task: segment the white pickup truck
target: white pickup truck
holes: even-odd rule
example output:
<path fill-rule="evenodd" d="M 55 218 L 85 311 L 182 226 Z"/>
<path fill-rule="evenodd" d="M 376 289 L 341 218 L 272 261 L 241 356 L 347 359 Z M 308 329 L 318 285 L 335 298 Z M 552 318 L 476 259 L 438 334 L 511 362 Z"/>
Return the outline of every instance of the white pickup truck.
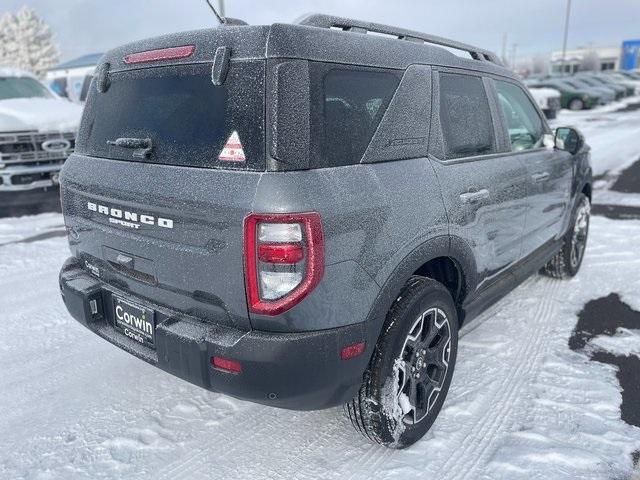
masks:
<path fill-rule="evenodd" d="M 541 87 L 528 87 L 533 97 L 540 108 L 548 119 L 555 119 L 561 107 L 561 94 L 556 89 Z"/>
<path fill-rule="evenodd" d="M 74 149 L 76 135 L 82 111 L 81 107 L 59 97 L 50 90 L 29 73 L 13 69 L 0 68 L 0 208 L 18 205 L 36 204 L 42 201 L 42 194 L 57 195 L 59 172 L 65 160 Z"/>

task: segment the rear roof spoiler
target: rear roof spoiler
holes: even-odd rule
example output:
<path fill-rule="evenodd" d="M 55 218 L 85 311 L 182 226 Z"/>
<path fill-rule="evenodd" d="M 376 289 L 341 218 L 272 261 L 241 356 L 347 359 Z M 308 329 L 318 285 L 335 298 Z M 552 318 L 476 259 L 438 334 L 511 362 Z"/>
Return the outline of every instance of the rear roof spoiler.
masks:
<path fill-rule="evenodd" d="M 491 62 L 497 65 L 504 66 L 497 55 L 490 51 L 442 37 L 382 24 L 381 24 L 322 14 L 308 14 L 297 20 L 296 24 L 315 27 L 339 29 L 357 33 L 366 33 L 371 32 L 395 37 L 400 40 L 404 40 L 419 43 L 425 43 L 447 47 L 468 52 L 473 59 L 481 61 L 486 61 Z"/>

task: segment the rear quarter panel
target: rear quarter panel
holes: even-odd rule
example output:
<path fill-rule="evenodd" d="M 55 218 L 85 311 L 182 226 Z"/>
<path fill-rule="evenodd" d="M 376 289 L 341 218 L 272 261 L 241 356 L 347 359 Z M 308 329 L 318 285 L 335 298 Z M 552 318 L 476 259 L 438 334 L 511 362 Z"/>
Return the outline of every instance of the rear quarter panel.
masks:
<path fill-rule="evenodd" d="M 293 212 L 316 211 L 321 215 L 325 241 L 325 275 L 318 287 L 299 304 L 279 317 L 251 316 L 252 326 L 259 329 L 313 330 L 351 324 L 365 321 L 380 291 L 393 271 L 410 252 L 430 238 L 448 235 L 446 216 L 438 183 L 429 161 L 424 158 L 287 173 L 265 173 L 259 182 L 253 207 L 253 212 Z"/>

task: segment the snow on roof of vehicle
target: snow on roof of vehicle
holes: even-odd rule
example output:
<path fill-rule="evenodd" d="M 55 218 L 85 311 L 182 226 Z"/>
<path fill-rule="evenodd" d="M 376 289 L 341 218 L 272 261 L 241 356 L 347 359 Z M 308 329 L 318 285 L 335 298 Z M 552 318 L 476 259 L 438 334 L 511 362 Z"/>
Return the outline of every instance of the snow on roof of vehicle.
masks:
<path fill-rule="evenodd" d="M 31 73 L 24 70 L 19 69 L 10 67 L 4 67 L 0 66 L 0 77 L 27 77 L 37 79 L 37 77 Z"/>

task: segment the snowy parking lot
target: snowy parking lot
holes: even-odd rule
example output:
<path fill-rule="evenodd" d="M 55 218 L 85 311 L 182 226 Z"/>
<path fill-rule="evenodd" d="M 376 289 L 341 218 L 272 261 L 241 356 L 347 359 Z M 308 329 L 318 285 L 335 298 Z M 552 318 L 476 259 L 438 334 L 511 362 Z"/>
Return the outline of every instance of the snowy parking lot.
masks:
<path fill-rule="evenodd" d="M 369 443 L 354 431 L 340 408 L 316 412 L 292 412 L 248 403 L 200 389 L 157 369 L 112 346 L 74 321 L 66 311 L 58 292 L 57 274 L 68 253 L 62 217 L 56 213 L 0 220 L 0 379 L 0 479 L 83 479 L 120 478 L 193 479 L 386 479 L 629 479 L 640 478 L 640 170 L 640 101 L 637 97 L 591 111 L 561 113 L 554 125 L 574 125 L 582 130 L 592 148 L 596 187 L 589 243 L 581 273 L 568 282 L 536 275 L 463 329 L 453 383 L 442 412 L 428 435 L 412 448 L 395 452 Z"/>

